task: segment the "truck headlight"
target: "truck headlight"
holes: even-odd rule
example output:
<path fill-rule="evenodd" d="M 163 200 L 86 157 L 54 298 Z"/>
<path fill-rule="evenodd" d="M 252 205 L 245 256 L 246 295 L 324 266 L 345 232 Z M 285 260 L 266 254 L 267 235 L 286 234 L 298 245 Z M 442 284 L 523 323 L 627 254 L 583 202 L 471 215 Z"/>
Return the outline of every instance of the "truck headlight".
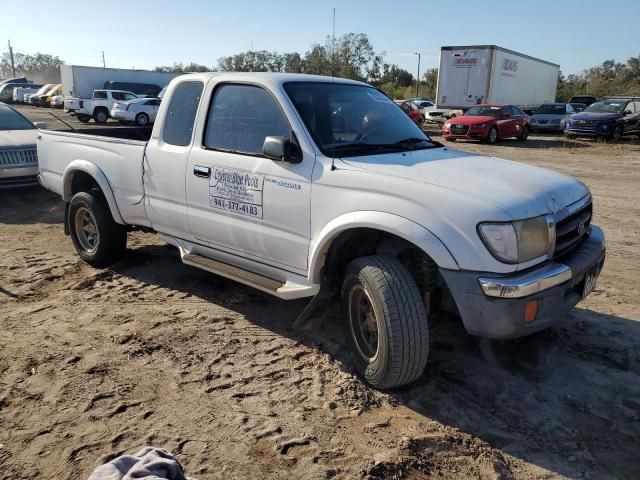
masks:
<path fill-rule="evenodd" d="M 545 215 L 529 219 L 507 223 L 481 223 L 478 228 L 481 238 L 494 257 L 503 262 L 512 264 L 523 263 L 548 254 L 555 231 L 554 223 L 551 216 Z"/>

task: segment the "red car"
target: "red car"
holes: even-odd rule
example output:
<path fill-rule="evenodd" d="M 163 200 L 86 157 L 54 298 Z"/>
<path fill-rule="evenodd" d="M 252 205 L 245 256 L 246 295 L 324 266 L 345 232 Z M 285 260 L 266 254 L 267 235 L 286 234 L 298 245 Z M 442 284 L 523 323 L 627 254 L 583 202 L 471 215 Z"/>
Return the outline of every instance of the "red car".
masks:
<path fill-rule="evenodd" d="M 453 141 L 457 139 L 472 140 L 480 140 L 492 144 L 501 139 L 513 137 L 523 141 L 527 139 L 529 131 L 529 117 L 519 107 L 511 105 L 481 104 L 469 108 L 464 115 L 450 119 L 443 125 L 442 134 L 446 140 Z"/>
<path fill-rule="evenodd" d="M 412 101 L 398 101 L 396 102 L 409 117 L 419 126 L 424 122 L 424 116 L 417 105 Z"/>

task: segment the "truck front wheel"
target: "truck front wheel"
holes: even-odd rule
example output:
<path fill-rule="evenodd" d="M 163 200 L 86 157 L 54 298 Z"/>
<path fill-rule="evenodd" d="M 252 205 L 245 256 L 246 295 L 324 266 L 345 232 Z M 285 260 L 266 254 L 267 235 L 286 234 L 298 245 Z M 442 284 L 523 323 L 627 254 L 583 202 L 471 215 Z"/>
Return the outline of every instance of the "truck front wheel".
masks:
<path fill-rule="evenodd" d="M 345 332 L 352 350 L 355 365 L 358 372 L 373 387 L 383 389 L 393 388 L 410 383 L 418 379 L 423 372 L 427 361 L 429 346 L 429 334 L 425 307 L 416 284 L 411 275 L 403 265 L 395 259 L 381 256 L 370 256 L 356 259 L 348 265 L 342 287 L 342 298 Z"/>
<path fill-rule="evenodd" d="M 77 193 L 71 200 L 68 212 L 67 220 L 71 237 L 75 248 L 80 257 L 87 263 L 98 268 L 104 268 L 112 265 L 120 260 L 124 256 L 126 249 L 127 233 L 125 227 L 115 222 L 112 216 L 106 200 L 100 191 L 95 190 L 90 193 L 84 192 Z"/>

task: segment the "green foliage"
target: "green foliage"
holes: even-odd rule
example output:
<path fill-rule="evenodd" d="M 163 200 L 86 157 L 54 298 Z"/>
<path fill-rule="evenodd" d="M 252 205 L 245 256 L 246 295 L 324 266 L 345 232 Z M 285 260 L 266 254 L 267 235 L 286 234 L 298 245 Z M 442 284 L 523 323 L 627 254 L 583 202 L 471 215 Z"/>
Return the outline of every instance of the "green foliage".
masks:
<path fill-rule="evenodd" d="M 340 77 L 368 81 L 374 81 L 380 78 L 382 65 L 382 56 L 376 53 L 368 38 L 365 34 L 359 34 L 349 33 L 334 40 L 330 37 L 326 38 L 324 44 L 313 44 L 303 56 L 296 52 L 280 54 L 276 52 L 262 51 L 248 51 L 225 57 L 221 57 L 218 61 L 219 70 L 226 71 L 283 72 L 325 75 L 334 75 Z"/>
<path fill-rule="evenodd" d="M 17 76 L 25 76 L 36 81 L 51 82 L 59 82 L 60 78 L 60 74 L 59 67 L 65 62 L 58 57 L 48 54 L 37 53 L 33 55 L 18 53 L 14 53 L 14 63 Z M 6 51 L 0 58 L 0 77 L 7 78 L 13 76 L 12 72 L 10 56 Z"/>
<path fill-rule="evenodd" d="M 640 95 L 640 57 L 630 57 L 626 63 L 620 63 L 613 60 L 607 60 L 600 65 L 584 70 L 583 73 L 566 77 L 560 72 L 559 77 L 557 95 L 557 101 L 567 101 L 574 95 L 584 94 L 599 97 L 618 95 Z"/>
<path fill-rule="evenodd" d="M 158 72 L 173 73 L 187 73 L 206 72 L 215 71 L 215 69 L 202 65 L 200 65 L 192 62 L 186 66 L 181 63 L 175 63 L 170 66 L 159 66 L 154 68 L 154 71 Z"/>

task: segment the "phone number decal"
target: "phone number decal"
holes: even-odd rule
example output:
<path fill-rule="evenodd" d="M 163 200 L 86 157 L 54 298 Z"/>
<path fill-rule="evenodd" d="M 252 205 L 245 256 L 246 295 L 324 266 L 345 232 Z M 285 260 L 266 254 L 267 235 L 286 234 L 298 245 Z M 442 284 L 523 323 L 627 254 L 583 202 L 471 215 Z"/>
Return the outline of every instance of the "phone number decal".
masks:
<path fill-rule="evenodd" d="M 248 216 L 256 218 L 263 218 L 263 196 L 264 176 L 248 171 L 211 166 L 212 171 L 210 179 L 210 205 L 215 208 L 227 211 L 236 214 Z"/>
<path fill-rule="evenodd" d="M 240 214 L 258 218 L 262 218 L 262 206 L 260 206 L 239 202 L 224 198 L 211 196 L 211 206 L 220 209 L 229 211 Z"/>

